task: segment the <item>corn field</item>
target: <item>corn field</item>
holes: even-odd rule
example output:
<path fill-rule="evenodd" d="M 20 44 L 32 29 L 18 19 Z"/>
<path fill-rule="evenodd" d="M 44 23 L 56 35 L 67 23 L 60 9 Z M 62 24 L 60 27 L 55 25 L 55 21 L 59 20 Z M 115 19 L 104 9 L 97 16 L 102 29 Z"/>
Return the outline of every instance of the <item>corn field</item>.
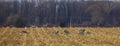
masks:
<path fill-rule="evenodd" d="M 84 27 L 79 28 L 75 27 L 77 28 L 60 28 L 56 27 L 48 28 L 42 27 L 40 28 L 0 28 L 0 46 L 120 46 L 120 28 L 116 27 L 106 28 L 98 28 L 100 27 L 96 28 L 98 27 L 94 28 L 88 27 L 82 28 Z M 80 29 L 85 29 L 85 31 L 83 35 L 79 34 L 79 30 L 82 30 Z M 55 30 L 59 30 L 59 33 L 57 34 L 51 33 L 55 31 Z M 64 30 L 68 30 L 69 32 L 68 36 L 64 31 Z"/>

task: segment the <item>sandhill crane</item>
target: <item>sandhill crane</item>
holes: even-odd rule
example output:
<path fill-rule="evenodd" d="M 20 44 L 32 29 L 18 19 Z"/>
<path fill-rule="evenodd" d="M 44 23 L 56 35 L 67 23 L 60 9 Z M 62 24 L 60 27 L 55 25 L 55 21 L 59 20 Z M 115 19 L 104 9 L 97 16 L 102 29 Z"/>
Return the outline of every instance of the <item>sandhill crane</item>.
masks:
<path fill-rule="evenodd" d="M 68 35 L 70 32 L 68 30 L 64 30 L 64 33 Z"/>
<path fill-rule="evenodd" d="M 9 25 L 10 28 L 16 27 L 13 25 Z"/>
<path fill-rule="evenodd" d="M 85 29 L 81 29 L 80 31 L 79 29 L 79 34 L 82 35 L 86 34 L 85 33 Z"/>
<path fill-rule="evenodd" d="M 56 30 L 51 33 L 55 34 L 58 34 L 59 32 L 59 30 Z"/>
<path fill-rule="evenodd" d="M 35 25 L 31 25 L 32 28 L 36 28 L 36 26 Z"/>
<path fill-rule="evenodd" d="M 47 27 L 48 26 L 48 22 L 47 24 L 44 24 L 43 27 Z"/>

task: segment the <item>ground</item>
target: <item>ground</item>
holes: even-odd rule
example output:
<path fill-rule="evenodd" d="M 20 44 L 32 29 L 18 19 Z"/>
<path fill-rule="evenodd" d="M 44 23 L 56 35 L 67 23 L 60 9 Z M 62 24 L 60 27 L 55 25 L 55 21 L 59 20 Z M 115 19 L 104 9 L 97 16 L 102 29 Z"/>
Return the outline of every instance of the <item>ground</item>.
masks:
<path fill-rule="evenodd" d="M 6 27 L 8 28 L 0 28 L 0 46 L 120 46 L 120 28 L 118 27 L 102 28 L 97 27 L 95 28 L 88 27 L 82 28 L 58 28 L 52 27 L 54 28 L 42 28 L 44 27 L 38 28 L 10 28 Z M 85 29 L 85 34 L 83 35 L 79 34 L 79 30 L 82 30 L 80 29 Z M 51 33 L 56 30 L 57 30 L 61 31 L 57 34 Z M 71 33 L 67 34 L 69 35 L 65 34 L 64 30 L 67 30 Z"/>

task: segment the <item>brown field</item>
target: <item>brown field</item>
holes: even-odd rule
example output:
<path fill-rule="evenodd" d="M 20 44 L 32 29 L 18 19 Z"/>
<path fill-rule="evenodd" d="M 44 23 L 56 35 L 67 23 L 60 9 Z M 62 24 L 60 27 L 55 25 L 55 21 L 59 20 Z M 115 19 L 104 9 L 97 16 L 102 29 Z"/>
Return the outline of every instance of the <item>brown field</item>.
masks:
<path fill-rule="evenodd" d="M 120 28 L 88 28 L 90 27 L 82 28 L 78 29 L 80 28 L 56 28 L 52 27 L 54 28 L 25 28 L 27 29 L 23 28 L 0 28 L 0 46 L 120 46 Z M 85 29 L 87 31 L 85 31 L 85 35 L 81 35 L 77 33 L 80 31 L 77 31 L 81 29 Z M 59 34 L 56 35 L 52 33 L 55 30 L 60 30 Z M 68 35 L 67 36 L 64 32 L 65 29 L 66 31 L 66 29 L 70 31 L 70 34 Z M 25 33 L 21 31 L 23 30 L 27 30 L 28 33 Z M 90 34 L 87 34 L 86 32 L 90 32 Z"/>

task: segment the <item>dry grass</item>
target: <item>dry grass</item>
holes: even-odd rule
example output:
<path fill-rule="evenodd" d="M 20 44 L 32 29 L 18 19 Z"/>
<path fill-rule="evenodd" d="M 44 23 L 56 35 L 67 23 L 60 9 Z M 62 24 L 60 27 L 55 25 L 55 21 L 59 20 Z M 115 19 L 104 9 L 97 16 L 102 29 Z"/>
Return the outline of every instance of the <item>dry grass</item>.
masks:
<path fill-rule="evenodd" d="M 79 35 L 78 32 L 79 29 L 77 28 L 26 28 L 27 32 L 29 33 L 23 33 L 22 30 L 26 30 L 23 28 L 0 28 L 0 46 L 120 46 L 120 28 L 83 28 L 86 29 L 86 32 L 91 32 L 91 34 Z M 56 35 L 55 34 L 51 34 L 53 33 L 51 32 L 55 30 L 60 30 L 60 33 Z M 66 29 L 70 31 L 70 32 L 69 36 L 64 33 L 64 29 L 65 31 Z"/>

